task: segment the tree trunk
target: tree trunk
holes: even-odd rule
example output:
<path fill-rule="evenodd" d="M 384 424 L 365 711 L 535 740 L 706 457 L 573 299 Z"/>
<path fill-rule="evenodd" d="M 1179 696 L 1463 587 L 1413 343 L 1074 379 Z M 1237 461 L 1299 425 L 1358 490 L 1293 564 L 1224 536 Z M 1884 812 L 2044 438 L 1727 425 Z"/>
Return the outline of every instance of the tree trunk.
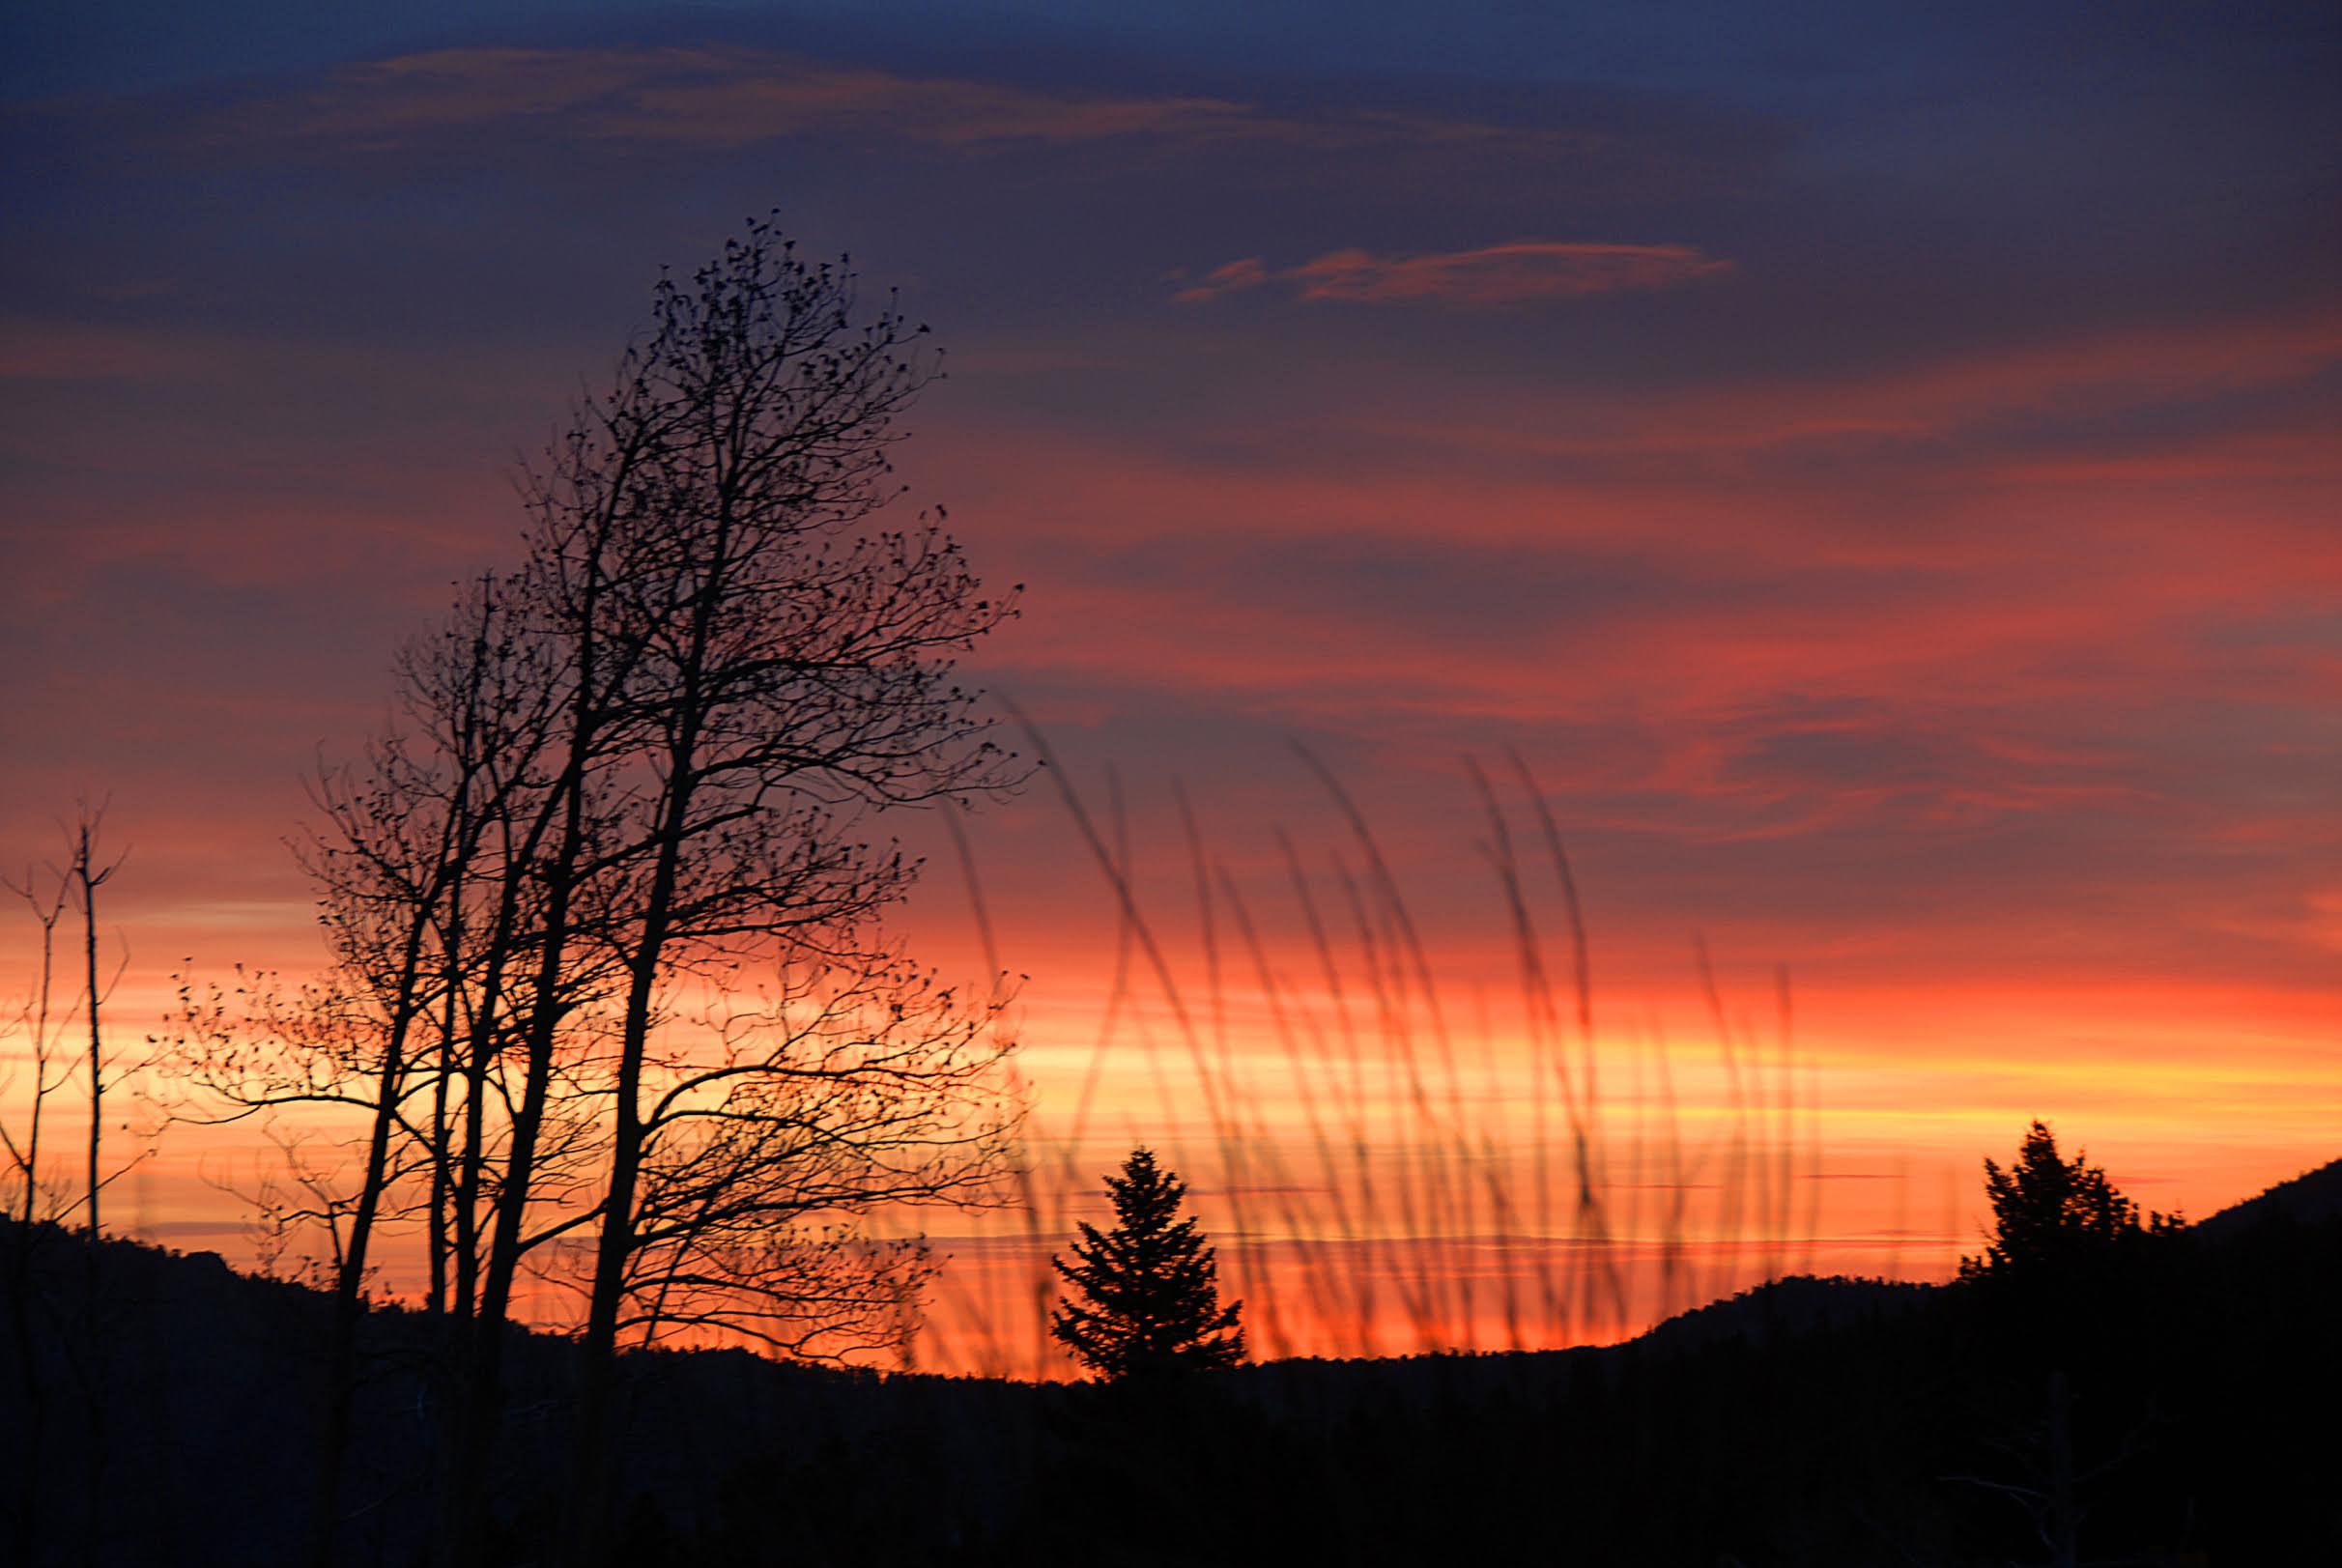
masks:
<path fill-rule="evenodd" d="M 87 1154 L 87 1261 L 81 1328 L 87 1335 L 90 1353 L 87 1373 L 88 1428 L 85 1477 L 85 1514 L 81 1539 L 85 1560 L 96 1562 L 102 1535 L 107 1450 L 105 1398 L 105 1336 L 100 1321 L 100 1282 L 99 1261 L 103 1080 L 100 1042 L 100 995 L 97 965 L 95 889 L 112 872 L 93 867 L 92 821 L 86 812 L 79 825 L 74 872 L 81 885 L 84 919 L 84 949 L 89 1035 L 90 1124 Z"/>
<path fill-rule="evenodd" d="M 487 1266 L 470 1333 L 464 1334 L 454 1388 L 457 1415 L 446 1450 L 449 1468 L 443 1489 L 439 1557 L 451 1568 L 481 1561 L 487 1520 L 487 1476 L 500 1415 L 502 1353 L 508 1308 L 521 1253 L 539 1132 L 549 1099 L 554 1046 L 561 1016 L 561 972 L 569 936 L 571 903 L 586 833 L 584 798 L 600 719 L 594 617 L 601 584 L 598 536 L 581 618 L 576 693 L 567 757 L 552 802 L 561 813 L 560 847 L 544 870 L 548 901 L 527 1038 L 522 1104 L 512 1117 L 506 1166 L 497 1196 Z"/>
<path fill-rule="evenodd" d="M 2052 1372 L 2049 1390 L 2048 1441 L 2049 1481 L 2047 1501 L 2049 1531 L 2055 1568 L 2079 1568 L 2079 1531 L 2083 1515 L 2076 1479 L 2071 1427 L 2071 1391 L 2065 1372 Z"/>
<path fill-rule="evenodd" d="M 657 856 L 638 950 L 631 965 L 614 1114 L 612 1175 L 603 1212 L 586 1329 L 581 1348 L 581 1385 L 570 1561 L 584 1568 L 604 1560 L 614 1479 L 610 1472 L 610 1436 L 615 1392 L 615 1334 L 625 1293 L 625 1270 L 635 1246 L 634 1205 L 644 1137 L 640 1098 L 653 1006 L 668 940 L 696 784 L 695 756 L 704 713 L 702 697 L 712 611 L 721 591 L 728 535 L 719 527 L 707 581 L 699 593 L 668 760 L 668 785 L 658 832 Z"/>
<path fill-rule="evenodd" d="M 90 825 L 86 820 L 80 826 L 74 871 L 82 890 L 89 1041 L 90 1122 L 87 1154 L 86 1231 L 94 1242 L 100 1235 L 100 1157 L 102 1120 L 102 1083 L 100 1022 L 100 1001 L 97 962 L 95 889 L 107 873 L 93 871 Z"/>
<path fill-rule="evenodd" d="M 382 1055 L 359 1194 L 337 1275 L 326 1360 L 327 1403 L 317 1454 L 310 1528 L 310 1559 L 315 1568 L 329 1568 L 338 1519 L 340 1481 L 348 1445 L 356 1378 L 356 1329 L 362 1312 L 362 1291 L 372 1234 L 387 1177 L 389 1142 L 405 1069 L 406 1041 L 417 1012 L 423 938 L 434 898 L 413 914 L 402 959 L 393 1015 Z"/>

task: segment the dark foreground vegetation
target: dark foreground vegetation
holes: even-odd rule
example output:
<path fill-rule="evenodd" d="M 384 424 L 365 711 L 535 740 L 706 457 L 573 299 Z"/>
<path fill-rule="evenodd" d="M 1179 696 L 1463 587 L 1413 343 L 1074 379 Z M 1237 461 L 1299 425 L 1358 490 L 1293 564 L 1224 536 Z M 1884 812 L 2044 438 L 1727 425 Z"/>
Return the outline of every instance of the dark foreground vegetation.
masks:
<path fill-rule="evenodd" d="M 1624 1347 L 1546 1354 L 1275 1363 L 1140 1389 L 848 1374 L 788 1366 L 733 1351 L 623 1356 L 625 1411 L 613 1555 L 626 1564 L 1128 1563 L 1528 1561 L 1677 1564 L 2280 1563 L 2342 1560 L 2342 1494 L 2333 1486 L 2333 1413 L 2342 1408 L 2342 1162 L 2192 1227 L 2162 1231 L 2054 1275 L 1984 1277 L 1944 1288 L 1793 1278 L 1685 1316 Z M 0 1558 L 41 1564 L 268 1563 L 300 1555 L 332 1302 L 301 1286 L 235 1275 L 217 1258 L 10 1224 L 0 1240 L 29 1270 L 11 1284 L 0 1447 L 9 1514 Z M 423 1560 L 445 1407 L 432 1321 L 418 1313 L 369 1311 L 341 1560 L 397 1565 Z M 548 1561 L 562 1537 L 577 1370 L 573 1342 L 513 1331 L 504 1440 L 492 1477 L 496 1562 Z"/>

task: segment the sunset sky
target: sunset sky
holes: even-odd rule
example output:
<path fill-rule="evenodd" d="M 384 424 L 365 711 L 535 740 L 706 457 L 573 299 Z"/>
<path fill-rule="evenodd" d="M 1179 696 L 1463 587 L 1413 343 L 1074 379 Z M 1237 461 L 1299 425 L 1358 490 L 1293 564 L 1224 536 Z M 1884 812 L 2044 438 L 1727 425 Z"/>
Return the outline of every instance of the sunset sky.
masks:
<path fill-rule="evenodd" d="M 77 794 L 102 797 L 129 863 L 110 889 L 125 1046 L 157 1026 L 175 969 L 315 962 L 305 888 L 286 850 L 317 756 L 349 756 L 385 716 L 391 654 L 467 574 L 516 556 L 515 464 L 615 359 L 662 265 L 688 270 L 761 211 L 935 328 L 949 369 L 908 421 L 905 509 L 940 503 L 987 582 L 1024 584 L 1023 613 L 972 665 L 1035 719 L 1096 813 L 1115 773 L 1168 962 L 1207 985 L 1176 783 L 1280 961 L 1306 969 L 1277 831 L 1315 868 L 1356 853 L 1350 827 L 1292 743 L 1325 761 L 1373 825 L 1471 1045 L 1504 1058 L 1517 964 L 1468 757 L 1509 788 L 1516 750 L 1548 796 L 1584 891 L 1605 1048 L 1659 1031 L 1714 1056 L 1695 945 L 1704 937 L 1728 1010 L 1772 1027 L 1775 966 L 1788 970 L 1822 1128 L 1828 1184 L 1832 1265 L 1940 1274 L 1975 1222 L 1977 1163 L 2044 1116 L 2149 1205 L 2206 1212 L 2342 1152 L 2342 14 L 2318 6 L 1393 5 L 338 3 L 207 6 L 34 0 L 0 16 L 0 866 L 50 857 Z M 1115 961 L 1115 906 L 1045 783 L 969 824 L 1043 1114 L 1076 1092 Z M 911 822 L 936 868 L 903 929 L 950 971 L 982 963 L 949 841 Z M 230 1223 L 184 1148 L 144 1178 L 150 1227 Z M 1100 1102 L 1114 1133 L 1169 1138 L 1179 1115 L 1118 1065 Z M 23 991 L 31 926 L 10 913 L 0 982 Z M 1232 978 L 1228 1028 L 1240 1046 L 1267 1030 Z"/>

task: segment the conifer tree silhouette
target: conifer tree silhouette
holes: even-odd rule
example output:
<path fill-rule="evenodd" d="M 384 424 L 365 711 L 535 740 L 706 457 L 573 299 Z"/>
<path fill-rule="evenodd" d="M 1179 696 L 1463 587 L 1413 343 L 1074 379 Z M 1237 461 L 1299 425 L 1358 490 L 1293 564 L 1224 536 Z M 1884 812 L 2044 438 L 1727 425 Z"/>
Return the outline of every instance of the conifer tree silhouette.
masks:
<path fill-rule="evenodd" d="M 1989 1157 L 1985 1161 L 1987 1195 L 1995 1216 L 1995 1231 L 1983 1257 L 1961 1258 L 1961 1278 L 2055 1269 L 2118 1243 L 2143 1231 L 2138 1205 L 2116 1189 L 2102 1169 L 2089 1164 L 2080 1151 L 2070 1161 L 2060 1155 L 2051 1129 L 2038 1119 L 2030 1125 L 2015 1161 L 2006 1171 Z M 2155 1214 L 2148 1229 L 2158 1232 L 2177 1226 L 2176 1217 Z"/>
<path fill-rule="evenodd" d="M 1156 1379 L 1172 1372 L 1232 1367 L 1245 1354 L 1239 1301 L 1219 1306 L 1214 1254 L 1190 1218 L 1177 1217 L 1186 1187 L 1144 1147 L 1132 1151 L 1119 1175 L 1105 1177 L 1117 1224 L 1105 1233 L 1085 1222 L 1071 1261 L 1053 1257 L 1053 1265 L 1083 1299 L 1061 1301 L 1052 1313 L 1051 1331 L 1084 1366 L 1107 1383 Z"/>

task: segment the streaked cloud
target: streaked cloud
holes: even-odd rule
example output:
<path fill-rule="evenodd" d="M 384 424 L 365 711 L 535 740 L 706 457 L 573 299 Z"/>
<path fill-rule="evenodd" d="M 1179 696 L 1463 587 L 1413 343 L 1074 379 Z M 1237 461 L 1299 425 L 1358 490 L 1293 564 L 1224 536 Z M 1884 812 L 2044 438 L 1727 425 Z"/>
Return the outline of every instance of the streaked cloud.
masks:
<path fill-rule="evenodd" d="M 2315 385 L 2342 363 L 2342 317 L 2323 306 L 2239 320 L 2142 325 L 1970 349 L 1826 375 L 1804 368 L 1629 397 L 1598 383 L 1532 389 L 1443 386 L 1432 416 L 1410 391 L 1352 393 L 1345 413 L 1384 455 L 1442 449 L 1588 475 L 1679 482 L 1698 474 L 1744 487 L 1759 464 L 1789 470 L 1818 463 L 1841 489 L 1869 463 L 1915 462 L 1931 450 L 1947 454 L 1969 482 L 2088 483 L 2120 478 L 2224 478 L 2313 476 L 2334 470 L 2334 448 Z M 2307 394 L 2297 412 L 2272 411 L 2270 398 Z M 2222 423 L 2224 409 L 2252 421 L 2239 430 Z"/>
<path fill-rule="evenodd" d="M 493 126 L 504 133 L 536 123 L 554 123 L 594 138 L 715 148 L 740 147 L 819 131 L 966 151 L 1130 140 L 1182 144 L 1264 143 L 1317 150 L 1494 143 L 1551 154 L 1603 149 L 1611 138 L 1592 130 L 1491 125 L 1406 112 L 1280 113 L 1255 104 L 1209 95 L 1051 90 L 953 76 L 920 75 L 738 47 L 576 48 L 465 47 L 414 53 L 346 67 L 294 103 L 261 101 L 239 112 L 246 127 L 312 137 L 365 140 Z"/>
<path fill-rule="evenodd" d="M 83 382 L 177 380 L 199 371 L 205 362 L 199 346 L 175 336 L 49 319 L 15 317 L 0 321 L 0 382 Z"/>
<path fill-rule="evenodd" d="M 1734 265 L 1689 245 L 1520 241 L 1473 249 L 1384 257 L 1359 249 L 1336 250 L 1293 268 L 1271 271 L 1259 257 L 1227 262 L 1174 295 L 1174 302 L 1196 303 L 1275 283 L 1287 284 L 1300 300 L 1496 307 L 1617 292 L 1665 288 L 1728 273 Z"/>
<path fill-rule="evenodd" d="M 1177 779 L 1281 966 L 1311 971 L 1272 825 L 1319 868 L 1350 843 L 1286 743 L 1303 738 L 1364 801 L 1443 975 L 1513 984 L 1516 934 L 1488 892 L 1482 820 L 1456 762 L 1518 748 L 1535 769 L 1585 877 L 1605 1016 L 1674 1006 L 1695 927 L 1766 989 L 1775 959 L 1796 971 L 1801 1042 L 1821 1059 L 1833 1148 L 1944 1158 L 1971 1198 L 1976 1156 L 2042 1110 L 2158 1170 L 2219 1170 L 2222 1202 L 2329 1137 L 2342 919 L 2342 737 L 2341 305 L 2321 227 L 2333 181 L 2299 151 L 2336 112 L 2299 39 L 2237 28 L 2106 53 L 2099 85 L 2002 69 L 2029 51 L 1901 49 L 1855 68 L 1721 82 L 1710 30 L 1650 23 L 1696 58 L 1671 75 L 1448 27 L 1479 63 L 1362 61 L 1284 61 L 1252 35 L 1210 59 L 1088 32 L 1016 55 L 983 24 L 822 26 L 689 9 L 553 27 L 357 29 L 338 49 L 238 55 L 235 71 L 10 106 L 9 210 L 30 214 L 0 332 L 1 581 L 13 587 L 0 866 L 53 852 L 53 813 L 79 789 L 111 792 L 136 865 L 112 908 L 134 957 L 112 1013 L 135 1031 L 172 1006 L 169 968 L 312 964 L 319 935 L 282 843 L 319 752 L 345 756 L 379 721 L 389 651 L 473 569 L 511 558 L 507 453 L 533 451 L 581 378 L 600 376 L 656 265 L 703 255 L 734 214 L 781 204 L 822 254 L 848 247 L 941 331 L 953 364 L 901 453 L 915 502 L 947 501 L 987 581 L 1030 583 L 1026 615 L 968 662 L 969 679 L 1014 692 L 1078 773 L 1117 770 L 1157 909 L 1193 896 Z M 1116 974 L 1118 905 L 1069 870 L 1085 854 L 1042 792 L 985 814 L 976 841 L 1004 955 L 1024 973 L 1036 1082 L 1086 1052 Z M 986 968 L 947 873 L 906 946 L 954 976 Z M 0 941 L 0 992 L 21 993 L 27 944 Z M 905 839 L 948 868 L 938 823 Z"/>

